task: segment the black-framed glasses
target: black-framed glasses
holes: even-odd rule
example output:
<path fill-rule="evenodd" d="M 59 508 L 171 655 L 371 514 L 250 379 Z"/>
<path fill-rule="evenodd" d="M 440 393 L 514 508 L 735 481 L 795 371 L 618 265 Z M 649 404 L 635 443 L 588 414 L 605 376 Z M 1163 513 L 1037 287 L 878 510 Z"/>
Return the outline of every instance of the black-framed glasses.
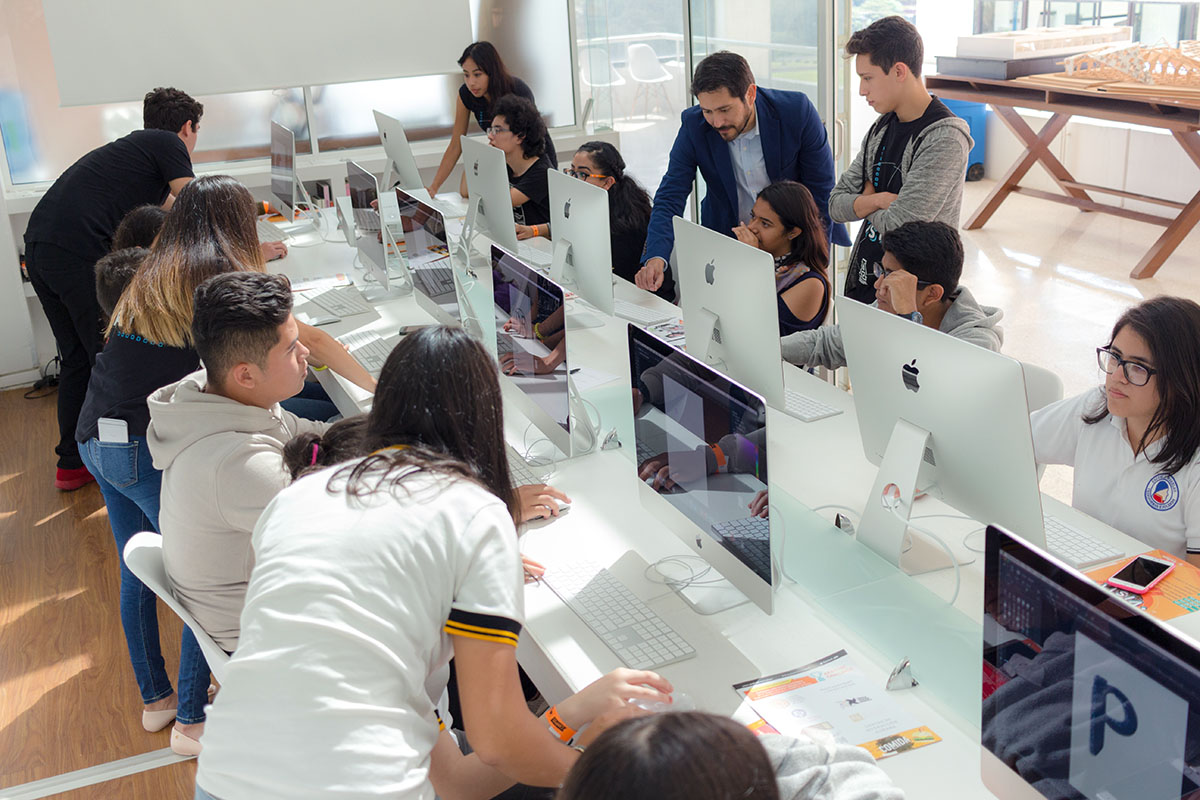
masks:
<path fill-rule="evenodd" d="M 606 175 L 593 173 L 583 170 L 577 170 L 572 167 L 564 167 L 563 172 L 568 175 L 575 178 L 586 181 L 590 178 L 603 179 L 610 177 Z"/>
<path fill-rule="evenodd" d="M 1131 384 L 1137 386 L 1145 386 L 1157 370 L 1135 361 L 1126 360 L 1110 349 L 1105 347 L 1100 347 L 1096 349 L 1098 365 L 1107 374 L 1114 374 L 1118 368 L 1122 368 L 1126 380 Z"/>
<path fill-rule="evenodd" d="M 875 262 L 873 265 L 873 273 L 876 279 L 884 277 L 893 271 L 886 270 L 880 262 Z M 932 285 L 932 282 L 923 281 L 919 279 L 917 281 L 917 288 L 920 289 L 926 288 Z"/>

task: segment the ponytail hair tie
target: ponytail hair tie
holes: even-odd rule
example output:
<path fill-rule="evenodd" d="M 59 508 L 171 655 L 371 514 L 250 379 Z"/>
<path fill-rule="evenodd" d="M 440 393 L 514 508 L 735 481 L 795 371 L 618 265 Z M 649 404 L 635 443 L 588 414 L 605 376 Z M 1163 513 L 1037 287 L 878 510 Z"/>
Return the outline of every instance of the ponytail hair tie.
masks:
<path fill-rule="evenodd" d="M 317 442 L 312 442 L 312 455 L 310 463 L 310 466 L 315 466 L 317 462 L 317 458 L 318 454 L 319 446 Z"/>

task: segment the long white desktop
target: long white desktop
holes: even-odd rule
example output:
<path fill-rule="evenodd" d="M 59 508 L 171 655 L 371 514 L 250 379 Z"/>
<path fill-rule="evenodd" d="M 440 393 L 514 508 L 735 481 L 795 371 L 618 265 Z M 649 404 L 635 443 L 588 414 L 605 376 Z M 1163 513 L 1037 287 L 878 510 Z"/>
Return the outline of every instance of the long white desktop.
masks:
<path fill-rule="evenodd" d="M 920 686 L 888 694 L 944 741 L 879 762 L 910 797 L 959 799 L 991 796 L 980 779 L 980 700 L 983 555 L 963 546 L 964 536 L 982 524 L 960 519 L 919 519 L 926 515 L 958 513 L 933 499 L 917 500 L 912 518 L 943 536 L 957 555 L 974 562 L 962 568 L 962 587 L 953 607 L 946 602 L 954 590 L 953 569 L 910 578 L 830 524 L 836 512 L 849 510 L 856 521 L 877 469 L 863 455 L 852 395 L 789 365 L 785 369 L 786 386 L 846 412 L 808 424 L 769 410 L 773 519 L 784 522 L 783 572 L 771 617 L 750 603 L 706 617 L 694 613 L 672 591 L 641 576 L 646 564 L 687 552 L 677 536 L 689 525 L 682 517 L 643 508 L 636 474 L 625 321 L 609 317 L 602 327 L 570 330 L 569 363 L 619 376 L 584 393 L 600 412 L 601 435 L 615 427 L 623 446 L 560 462 L 549 480 L 573 499 L 571 511 L 555 522 L 528 525 L 522 536 L 522 552 L 551 568 L 582 556 L 606 566 L 697 649 L 697 657 L 663 668 L 662 673 L 701 709 L 752 720 L 731 685 L 804 665 L 845 648 L 871 680 L 881 687 L 900 658 L 908 657 Z M 622 664 L 547 586 L 532 583 L 526 587 L 526 623 L 518 653 L 522 665 L 552 703 Z M 354 255 L 334 223 L 327 220 L 325 244 L 291 249 L 286 259 L 269 265 L 295 280 L 344 271 L 360 283 L 362 274 L 352 266 Z M 401 326 L 433 323 L 409 294 L 375 303 L 375 314 L 352 317 L 324 328 L 335 335 L 364 330 L 393 337 Z M 1149 548 L 1043 494 L 1044 510 L 1131 555 Z M 320 379 L 345 414 L 369 408 L 369 395 L 325 370 Z M 618 278 L 615 297 L 651 307 L 666 303 Z M 506 436 L 519 447 L 529 422 L 509 406 L 506 410 Z M 1192 637 L 1200 636 L 1200 613 L 1175 619 L 1170 625 Z M 299 301 L 297 313 L 318 310 Z M 535 240 L 549 252 L 549 241 Z"/>

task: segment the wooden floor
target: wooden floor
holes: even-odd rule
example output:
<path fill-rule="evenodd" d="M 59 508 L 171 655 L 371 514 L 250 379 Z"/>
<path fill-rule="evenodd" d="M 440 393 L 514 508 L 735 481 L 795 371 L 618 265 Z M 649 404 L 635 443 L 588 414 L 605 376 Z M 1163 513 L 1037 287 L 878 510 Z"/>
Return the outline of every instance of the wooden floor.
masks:
<path fill-rule="evenodd" d="M 140 726 L 141 702 L 126 650 L 118 612 L 118 562 L 101 495 L 94 483 L 70 494 L 54 490 L 55 398 L 24 400 L 21 391 L 0 392 L 0 789 L 168 747 L 169 731 L 147 734 Z M 186 761 L 57 796 L 74 800 L 105 797 L 192 798 L 195 764 Z M 177 675 L 180 621 L 160 603 L 162 641 L 169 675 Z"/>

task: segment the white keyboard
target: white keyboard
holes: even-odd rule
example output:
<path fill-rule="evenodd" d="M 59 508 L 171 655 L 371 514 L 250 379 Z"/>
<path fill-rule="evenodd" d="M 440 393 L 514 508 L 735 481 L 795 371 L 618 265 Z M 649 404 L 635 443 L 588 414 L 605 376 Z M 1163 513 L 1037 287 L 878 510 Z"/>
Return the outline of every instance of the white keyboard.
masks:
<path fill-rule="evenodd" d="M 695 649 L 608 571 L 593 562 L 579 561 L 573 563 L 557 565 L 547 570 L 542 579 L 563 601 L 628 667 L 636 669 L 656 669 L 696 656 Z"/>
<path fill-rule="evenodd" d="M 641 306 L 626 300 L 614 298 L 614 315 L 641 325 L 652 325 L 678 318 L 679 310 L 667 311 Z"/>
<path fill-rule="evenodd" d="M 1125 554 L 1053 516 L 1044 515 L 1046 548 L 1054 555 L 1075 568 L 1080 570 L 1122 558 Z"/>
<path fill-rule="evenodd" d="M 546 483 L 545 479 L 552 470 L 551 468 L 533 467 L 525 460 L 515 448 L 508 446 L 506 448 L 512 482 L 516 486 Z M 534 471 L 534 468 L 543 473 L 541 478 Z"/>
<path fill-rule="evenodd" d="M 360 231 L 367 232 L 376 232 L 381 230 L 381 221 L 379 212 L 371 208 L 354 208 L 353 213 L 355 225 Z"/>
<path fill-rule="evenodd" d="M 806 422 L 810 422 L 840 414 L 841 410 L 823 403 L 809 396 L 790 390 L 785 390 L 785 411 L 788 415 Z"/>
<path fill-rule="evenodd" d="M 753 516 L 712 524 L 713 533 L 746 564 L 752 568 L 757 574 L 771 577 L 770 528 L 768 519 Z"/>
<path fill-rule="evenodd" d="M 355 332 L 338 337 L 338 341 L 346 345 L 351 355 L 374 377 L 378 376 L 392 348 L 380 337 L 376 334 L 368 332 Z"/>
<path fill-rule="evenodd" d="M 350 285 L 346 287 L 337 287 L 309 296 L 305 296 L 306 300 L 318 306 L 329 314 L 339 317 L 345 317 L 360 314 L 370 313 L 374 310 L 367 302 L 359 290 Z"/>
<path fill-rule="evenodd" d="M 552 252 L 546 252 L 521 242 L 518 248 L 518 257 L 540 271 L 545 271 L 551 265 L 553 258 Z"/>
<path fill-rule="evenodd" d="M 278 226 L 260 217 L 257 221 L 257 229 L 259 242 L 261 243 L 286 241 L 288 237 Z"/>

